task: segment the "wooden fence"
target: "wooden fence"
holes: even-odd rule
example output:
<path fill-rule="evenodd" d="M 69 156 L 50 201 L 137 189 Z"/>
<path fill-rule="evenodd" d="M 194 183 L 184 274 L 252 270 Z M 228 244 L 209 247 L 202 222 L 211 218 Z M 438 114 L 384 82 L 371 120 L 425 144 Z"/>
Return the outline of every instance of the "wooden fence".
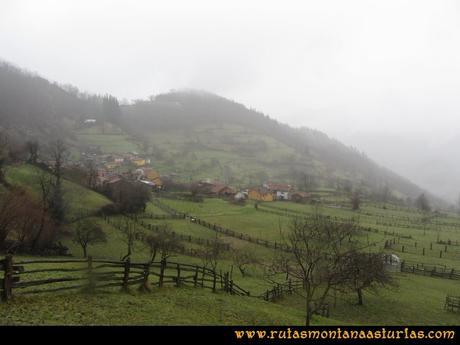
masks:
<path fill-rule="evenodd" d="M 460 270 L 456 270 L 453 268 L 449 268 L 444 265 L 439 265 L 419 263 L 410 261 L 401 261 L 401 272 L 411 273 L 416 274 L 455 280 L 460 280 Z"/>
<path fill-rule="evenodd" d="M 210 223 L 193 216 L 185 215 L 185 218 L 188 219 L 197 224 L 218 232 L 243 240 L 270 248 L 279 249 L 290 253 L 292 249 L 287 246 L 278 243 L 252 237 L 242 233 L 237 232 L 233 230 L 224 228 L 216 224 Z M 408 273 L 419 274 L 448 279 L 460 279 L 460 271 L 452 268 L 449 269 L 445 267 L 411 262 L 407 261 L 401 263 L 401 271 Z M 383 235 L 388 236 L 397 236 L 398 243 L 401 238 L 407 239 L 411 239 L 411 236 L 404 235 L 393 231 L 381 231 L 381 230 L 368 227 L 358 226 L 358 230 L 385 234 Z M 384 248 L 392 248 L 396 242 L 396 237 L 392 239 L 379 241 L 384 244 Z M 179 212 L 157 200 L 154 202 L 170 212 L 177 213 Z M 275 213 L 277 211 L 266 210 L 262 211 Z M 268 207 L 277 208 L 271 205 Z M 260 211 L 260 203 L 258 209 Z M 375 242 L 376 244 L 380 242 Z"/>
<path fill-rule="evenodd" d="M 185 214 L 185 219 L 187 219 L 191 222 L 206 228 L 225 235 L 248 242 L 259 245 L 269 248 L 276 249 L 288 252 L 292 251 L 290 247 L 282 243 L 275 242 L 250 236 L 244 233 L 233 230 L 222 226 L 217 224 L 211 223 L 192 215 Z M 159 200 L 155 199 L 154 200 L 155 205 L 172 214 L 179 214 L 183 215 L 184 213 L 179 212 L 172 208 L 162 203 Z"/>
<path fill-rule="evenodd" d="M 274 241 L 272 241 L 250 236 L 244 233 L 233 230 L 214 223 L 211 223 L 197 217 L 179 212 L 156 199 L 154 199 L 157 206 L 172 214 L 180 215 L 191 222 L 222 234 L 248 242 L 269 248 L 288 252 L 292 252 L 292 248 L 285 244 Z M 382 231 L 368 227 L 365 227 L 357 225 L 357 229 L 366 232 L 382 233 L 387 236 L 395 236 L 397 235 L 401 237 L 410 238 L 410 236 L 406 236 L 394 232 Z M 268 210 L 262 210 L 258 208 L 259 211 L 275 214 L 284 215 L 276 211 Z M 375 246 L 381 242 L 385 242 L 385 240 L 370 243 Z M 338 217 L 329 217 L 334 221 L 339 222 Z"/>
<path fill-rule="evenodd" d="M 177 287 L 186 286 L 205 288 L 215 291 L 219 290 L 232 294 L 244 296 L 249 296 L 250 292 L 241 288 L 229 278 L 229 273 L 219 274 L 207 267 L 167 261 L 143 263 L 139 262 L 106 260 L 89 258 L 85 259 L 43 260 L 25 260 L 13 263 L 13 255 L 7 255 L 0 263 L 0 267 L 3 272 L 3 279 L 0 279 L 0 291 L 3 300 L 9 300 L 15 295 L 22 295 L 42 293 L 48 293 L 66 290 L 95 291 L 107 288 L 119 287 L 123 291 L 128 291 L 130 286 L 137 285 L 141 291 L 149 291 L 152 285 L 160 287 L 167 285 L 172 285 Z"/>
<path fill-rule="evenodd" d="M 390 249 L 395 252 L 414 254 L 416 255 L 423 256 L 441 258 L 460 259 L 460 252 L 455 245 L 442 244 L 438 242 L 422 242 L 411 240 L 413 241 L 401 241 L 401 238 L 385 240 L 385 249 Z"/>
<path fill-rule="evenodd" d="M 294 291 L 303 289 L 304 285 L 302 281 L 298 280 L 292 281 L 290 278 L 287 282 L 275 284 L 272 288 L 267 290 L 262 294 L 258 297 L 265 299 L 264 300 L 273 302 L 282 297 L 286 295 L 293 295 Z M 324 317 L 329 317 L 330 310 L 329 303 L 323 303 L 315 313 Z"/>
<path fill-rule="evenodd" d="M 360 210 L 355 212 L 357 212 L 357 216 L 365 216 L 375 218 L 371 221 L 377 225 L 391 227 L 396 227 L 412 229 L 423 231 L 426 225 L 433 225 L 438 227 L 441 226 L 448 229 L 454 229 L 458 228 L 458 225 L 450 222 L 444 222 L 437 219 L 441 216 L 436 216 L 436 220 L 424 223 L 422 219 L 418 217 L 399 216 L 384 214 L 379 214 L 367 211 Z M 303 211 L 271 205 L 267 203 L 259 203 L 257 210 L 259 211 L 292 217 L 293 214 L 305 216 L 309 216 L 314 215 L 314 212 L 309 212 Z M 334 220 L 342 222 L 349 220 L 345 217 L 331 216 Z"/>
<path fill-rule="evenodd" d="M 130 216 L 125 216 L 142 227 L 147 230 L 157 232 L 166 232 L 170 233 L 174 237 L 176 237 L 179 241 L 197 244 L 200 245 L 210 245 L 212 240 L 194 236 L 188 235 L 180 234 L 175 231 L 167 231 L 161 226 L 153 224 L 146 223 L 141 219 L 139 220 L 138 218 Z M 114 221 L 109 217 L 105 215 L 104 220 L 109 224 L 120 230 L 122 227 L 121 222 Z M 232 250 L 230 244 L 226 243 L 220 243 L 220 249 L 226 251 Z"/>
<path fill-rule="evenodd" d="M 259 204 L 256 211 L 293 218 L 302 216 L 307 218 L 316 215 L 313 212 L 309 213 L 301 212 L 296 210 L 292 210 L 285 208 L 280 208 L 273 206 L 269 206 L 265 204 Z M 413 238 L 409 235 L 402 234 L 394 231 L 381 230 L 368 226 L 356 225 L 357 229 L 361 231 L 366 232 L 381 233 L 387 236 L 397 236 L 403 238 Z M 325 217 L 337 223 L 352 222 L 356 220 L 353 218 L 348 218 L 333 216 L 325 216 Z M 262 208 L 268 208 L 272 208 L 268 210 Z M 272 210 L 274 209 L 278 209 L 278 211 Z"/>
<path fill-rule="evenodd" d="M 8 300 L 17 295 L 23 295 L 43 293 L 52 293 L 65 290 L 76 290 L 90 292 L 117 287 L 125 292 L 129 291 L 130 286 L 137 286 L 140 291 L 149 292 L 152 286 L 162 287 L 167 285 L 178 287 L 184 286 L 206 288 L 214 292 L 218 291 L 241 296 L 251 296 L 250 292 L 238 286 L 230 277 L 229 271 L 223 274 L 206 267 L 164 260 L 144 263 L 138 262 L 97 259 L 90 257 L 86 259 L 40 260 L 23 260 L 15 263 L 12 255 L 8 255 L 0 261 L 0 269 L 3 273 L 3 279 L 0 279 L 0 293 L 3 300 Z M 431 265 L 402 262 L 401 267 L 402 272 L 426 275 L 451 279 L 460 279 L 460 272 L 438 265 Z M 285 295 L 292 295 L 295 290 L 303 289 L 303 282 L 289 280 L 284 283 L 275 285 L 258 296 L 252 296 L 272 302 Z M 445 309 L 456 311 L 460 311 L 460 297 L 452 296 L 446 296 Z M 318 314 L 329 318 L 329 304 L 326 303 L 319 308 Z"/>
<path fill-rule="evenodd" d="M 158 199 L 153 199 L 152 202 L 153 204 L 170 215 L 186 216 L 186 214 L 182 212 L 180 212 L 159 201 Z"/>
<path fill-rule="evenodd" d="M 446 310 L 459 312 L 460 310 L 460 296 L 455 296 L 447 295 L 446 298 L 444 308 Z"/>
<path fill-rule="evenodd" d="M 162 214 L 146 213 L 143 213 L 136 215 L 137 220 L 138 219 L 143 219 L 148 218 L 146 219 L 161 220 L 182 219 L 186 218 L 185 217 L 185 214 Z"/>
<path fill-rule="evenodd" d="M 266 290 L 264 293 L 259 296 L 260 297 L 267 301 L 274 301 L 282 296 L 287 294 L 291 295 L 294 291 L 298 289 L 303 288 L 303 283 L 300 281 L 292 281 L 290 278 L 287 282 L 283 283 L 279 283 L 275 285 L 270 289 Z"/>

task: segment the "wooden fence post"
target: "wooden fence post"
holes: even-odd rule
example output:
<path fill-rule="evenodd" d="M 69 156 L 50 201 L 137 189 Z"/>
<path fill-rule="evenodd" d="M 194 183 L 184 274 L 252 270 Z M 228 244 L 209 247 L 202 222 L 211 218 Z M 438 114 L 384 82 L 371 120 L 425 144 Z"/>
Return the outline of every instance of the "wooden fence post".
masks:
<path fill-rule="evenodd" d="M 181 271 L 179 263 L 177 263 L 177 271 L 176 286 L 179 287 L 180 287 L 180 279 Z"/>
<path fill-rule="evenodd" d="M 227 292 L 228 292 L 228 272 L 226 272 L 224 276 L 224 291 Z"/>
<path fill-rule="evenodd" d="M 194 278 L 194 287 L 197 287 L 198 273 L 199 268 L 200 267 L 196 266 Z"/>
<path fill-rule="evenodd" d="M 122 287 L 122 291 L 127 292 L 128 292 L 129 288 L 128 282 L 129 283 L 130 264 L 130 258 L 129 258 L 125 261 L 124 266 L 124 271 Z"/>
<path fill-rule="evenodd" d="M 160 268 L 159 287 L 163 287 L 164 273 L 167 263 L 166 265 L 166 259 L 162 259 L 161 261 Z"/>
<path fill-rule="evenodd" d="M 220 289 L 222 290 L 224 288 L 223 281 L 223 276 L 222 271 L 221 269 L 219 273 L 220 281 Z"/>
<path fill-rule="evenodd" d="M 216 292 L 216 273 L 214 269 L 213 272 L 213 289 L 212 287 L 213 292 Z"/>
<path fill-rule="evenodd" d="M 202 272 L 201 283 L 201 287 L 204 287 L 204 282 L 205 272 L 205 268 L 206 267 L 202 266 Z"/>
<path fill-rule="evenodd" d="M 12 294 L 13 272 L 13 258 L 11 254 L 7 254 L 4 260 L 4 269 L 3 290 L 3 297 L 2 295 L 3 300 L 7 301 L 12 298 Z"/>
<path fill-rule="evenodd" d="M 142 292 L 150 292 L 151 290 L 149 284 L 150 266 L 150 262 L 145 264 L 143 274 L 143 280 L 141 285 L 138 289 Z"/>
<path fill-rule="evenodd" d="M 88 283 L 88 292 L 93 292 L 95 289 L 96 284 L 95 279 L 93 272 L 93 260 L 92 256 L 88 256 L 87 261 L 87 265 Z"/>

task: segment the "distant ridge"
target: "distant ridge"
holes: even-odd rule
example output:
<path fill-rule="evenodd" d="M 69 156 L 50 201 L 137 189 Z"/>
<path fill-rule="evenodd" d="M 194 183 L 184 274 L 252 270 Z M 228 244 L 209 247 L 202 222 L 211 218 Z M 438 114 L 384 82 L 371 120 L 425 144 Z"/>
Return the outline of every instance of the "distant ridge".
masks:
<path fill-rule="evenodd" d="M 163 171 L 177 170 L 189 173 L 189 178 L 207 176 L 228 180 L 233 179 L 235 184 L 254 182 L 264 178 L 287 181 L 309 188 L 308 184 L 313 180 L 316 185 L 334 188 L 341 184 L 351 183 L 355 188 L 372 193 L 386 186 L 393 190 L 395 196 L 401 199 L 417 197 L 423 190 L 408 180 L 377 164 L 355 149 L 347 146 L 319 131 L 307 128 L 293 128 L 236 102 L 203 90 L 181 90 L 157 95 L 149 100 L 141 100 L 129 105 L 118 106 L 116 98 L 82 93 L 76 87 L 59 85 L 37 75 L 26 72 L 6 62 L 0 62 L 0 127 L 7 131 L 12 141 L 23 141 L 33 138 L 46 142 L 50 137 L 61 136 L 77 146 L 78 142 L 74 129 L 87 118 L 94 118 L 101 122 L 112 122 L 140 141 L 145 140 L 152 145 L 151 153 L 153 160 L 163 167 Z M 164 133 L 170 133 L 169 138 L 158 142 Z M 154 152 L 153 147 L 160 148 L 161 152 Z M 199 164 L 209 167 L 200 169 Z M 227 130 L 227 126 L 237 126 Z"/>

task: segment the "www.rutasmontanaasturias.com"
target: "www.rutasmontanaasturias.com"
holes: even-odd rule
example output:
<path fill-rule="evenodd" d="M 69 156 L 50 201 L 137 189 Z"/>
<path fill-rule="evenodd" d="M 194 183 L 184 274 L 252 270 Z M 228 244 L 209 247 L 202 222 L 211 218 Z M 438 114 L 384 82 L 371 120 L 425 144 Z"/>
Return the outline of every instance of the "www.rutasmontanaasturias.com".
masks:
<path fill-rule="evenodd" d="M 415 330 L 408 328 L 395 330 L 383 328 L 376 330 L 365 329 L 359 330 L 344 329 L 339 327 L 334 330 L 301 330 L 288 328 L 284 330 L 235 330 L 234 333 L 236 339 L 246 340 L 251 339 L 335 339 L 339 340 L 342 339 L 346 340 L 351 339 L 410 339 L 455 339 L 455 330 Z"/>

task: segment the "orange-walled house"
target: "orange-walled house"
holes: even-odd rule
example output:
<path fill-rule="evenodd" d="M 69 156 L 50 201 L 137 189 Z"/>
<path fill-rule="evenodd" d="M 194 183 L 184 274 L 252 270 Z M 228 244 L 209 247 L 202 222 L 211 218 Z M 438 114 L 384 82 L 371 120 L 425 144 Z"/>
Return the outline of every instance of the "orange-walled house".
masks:
<path fill-rule="evenodd" d="M 274 201 L 274 195 L 264 188 L 250 188 L 248 192 L 248 198 L 249 200 L 266 201 Z"/>

